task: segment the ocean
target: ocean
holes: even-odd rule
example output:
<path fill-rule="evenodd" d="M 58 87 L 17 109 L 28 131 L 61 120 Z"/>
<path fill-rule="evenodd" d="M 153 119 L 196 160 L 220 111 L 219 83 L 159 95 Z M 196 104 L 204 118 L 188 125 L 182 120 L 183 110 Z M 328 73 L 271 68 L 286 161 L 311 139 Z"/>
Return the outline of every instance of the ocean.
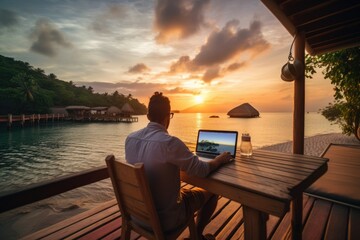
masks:
<path fill-rule="evenodd" d="M 140 121 L 133 123 L 84 123 L 58 122 L 43 124 L 39 126 L 15 127 L 9 131 L 3 126 L 0 129 L 0 193 L 14 190 L 27 185 L 47 180 L 99 166 L 105 165 L 105 157 L 109 154 L 113 154 L 118 158 L 124 158 L 124 143 L 126 136 L 130 133 L 146 126 L 148 122 L 146 116 L 138 116 Z M 225 113 L 176 113 L 169 126 L 169 133 L 178 137 L 185 142 L 195 143 L 198 129 L 234 130 L 239 132 L 238 147 L 241 141 L 241 133 L 250 133 L 252 144 L 254 149 L 292 140 L 292 113 L 286 112 L 284 113 L 262 113 L 259 118 L 240 119 L 227 117 Z M 110 182 L 106 180 L 94 184 L 68 192 L 46 200 L 0 214 L 0 239 L 15 239 L 22 235 L 58 221 L 65 217 L 88 209 L 98 204 L 114 197 Z M 319 113 L 307 113 L 305 117 L 305 136 L 309 137 L 321 134 L 342 132 L 337 125 L 332 125 Z M 208 118 L 212 115 L 218 115 L 220 118 Z M 37 217 L 37 221 L 30 220 Z"/>

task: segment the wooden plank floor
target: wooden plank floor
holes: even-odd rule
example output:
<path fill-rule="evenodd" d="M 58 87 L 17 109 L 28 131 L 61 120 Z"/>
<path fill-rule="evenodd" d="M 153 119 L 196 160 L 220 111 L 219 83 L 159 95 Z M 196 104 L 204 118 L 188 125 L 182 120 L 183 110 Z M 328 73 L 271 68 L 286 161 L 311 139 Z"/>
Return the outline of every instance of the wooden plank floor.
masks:
<path fill-rule="evenodd" d="M 360 210 L 342 205 L 304 195 L 303 220 L 303 239 L 335 239 L 339 240 L 346 239 L 355 240 L 360 239 Z M 121 231 L 121 216 L 115 199 L 114 199 L 99 206 L 24 237 L 23 239 L 120 239 Z M 217 239 L 244 239 L 244 227 L 242 207 L 239 203 L 220 197 L 217 208 L 208 226 L 206 227 L 205 232 L 214 234 Z M 267 221 L 268 239 L 291 239 L 291 229 L 290 225 L 291 217 L 291 213 L 287 213 L 284 217 L 280 219 L 271 215 Z M 145 239 L 135 233 L 132 233 L 131 239 Z M 180 239 L 188 236 L 188 229 L 180 237 Z M 183 187 L 187 188 L 192 187 L 183 183 Z"/>

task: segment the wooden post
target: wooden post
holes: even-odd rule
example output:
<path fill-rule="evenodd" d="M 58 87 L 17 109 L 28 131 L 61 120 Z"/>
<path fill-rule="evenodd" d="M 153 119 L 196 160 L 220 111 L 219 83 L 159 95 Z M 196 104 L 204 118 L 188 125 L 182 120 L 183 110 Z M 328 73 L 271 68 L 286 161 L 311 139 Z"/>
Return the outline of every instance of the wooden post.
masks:
<path fill-rule="evenodd" d="M 302 219 L 303 213 L 302 215 L 303 207 L 303 198 L 302 193 L 297 193 L 294 197 L 291 207 L 292 207 L 292 217 L 291 221 L 292 231 L 292 239 L 295 240 L 301 240 L 302 238 Z"/>
<path fill-rule="evenodd" d="M 245 227 L 244 235 L 244 239 L 247 240 L 265 240 L 267 235 L 266 230 L 266 221 L 268 220 L 268 216 L 261 212 L 252 208 L 243 205 L 244 223 L 244 229 Z"/>
<path fill-rule="evenodd" d="M 41 115 L 39 113 L 38 116 L 38 124 L 40 124 Z"/>
<path fill-rule="evenodd" d="M 294 103 L 293 126 L 293 153 L 300 154 L 304 154 L 304 125 L 305 103 L 305 70 L 303 70 L 297 76 L 294 82 Z M 305 67 L 305 38 L 304 33 L 297 33 L 295 41 L 295 59 L 299 60 Z"/>
<path fill-rule="evenodd" d="M 303 69 L 300 73 L 298 73 L 295 79 L 294 88 L 294 103 L 293 126 L 293 153 L 298 154 L 304 154 L 304 141 L 305 119 L 305 36 L 303 32 L 297 33 L 295 41 L 295 59 L 302 63 Z M 297 240 L 302 240 L 302 202 L 303 204 L 302 193 L 295 195 L 292 205 L 292 239 Z"/>
<path fill-rule="evenodd" d="M 21 116 L 21 126 L 24 127 L 25 121 L 25 116 L 23 113 Z"/>
<path fill-rule="evenodd" d="M 8 129 L 10 129 L 12 124 L 12 114 L 8 114 Z"/>
<path fill-rule="evenodd" d="M 35 121 L 35 114 L 32 114 L 31 119 L 32 125 L 34 125 Z"/>

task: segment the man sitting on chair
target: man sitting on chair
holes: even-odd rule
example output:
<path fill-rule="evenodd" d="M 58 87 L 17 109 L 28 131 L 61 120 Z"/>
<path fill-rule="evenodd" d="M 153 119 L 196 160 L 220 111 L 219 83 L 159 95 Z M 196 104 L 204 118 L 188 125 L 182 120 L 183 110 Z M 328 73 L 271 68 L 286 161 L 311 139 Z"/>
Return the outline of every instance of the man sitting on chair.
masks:
<path fill-rule="evenodd" d="M 212 215 L 216 207 L 218 196 L 199 188 L 189 190 L 180 188 L 180 170 L 184 171 L 188 174 L 204 177 L 223 164 L 229 162 L 231 158 L 230 152 L 223 153 L 212 160 L 208 162 L 200 161 L 179 138 L 170 135 L 167 131 L 170 121 L 174 114 L 170 112 L 171 107 L 169 99 L 158 92 L 156 92 L 150 99 L 147 116 L 150 121 L 146 127 L 138 131 L 131 133 L 127 138 L 125 144 L 125 153 L 126 161 L 131 164 L 139 163 L 143 163 L 150 187 L 159 216 L 162 227 L 164 231 L 170 231 L 177 228 L 185 223 L 189 217 L 192 217 L 194 212 L 198 211 L 198 216 L 196 220 L 196 230 L 200 240 L 205 227 L 209 222 Z"/>

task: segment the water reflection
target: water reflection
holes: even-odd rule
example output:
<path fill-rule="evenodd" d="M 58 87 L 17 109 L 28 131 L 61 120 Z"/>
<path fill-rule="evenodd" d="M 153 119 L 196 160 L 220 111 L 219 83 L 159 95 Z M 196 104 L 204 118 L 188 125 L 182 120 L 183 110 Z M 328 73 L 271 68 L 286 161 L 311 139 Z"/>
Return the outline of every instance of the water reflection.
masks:
<path fill-rule="evenodd" d="M 202 129 L 202 120 L 203 114 L 199 113 L 196 113 L 196 128 L 198 129 Z"/>

